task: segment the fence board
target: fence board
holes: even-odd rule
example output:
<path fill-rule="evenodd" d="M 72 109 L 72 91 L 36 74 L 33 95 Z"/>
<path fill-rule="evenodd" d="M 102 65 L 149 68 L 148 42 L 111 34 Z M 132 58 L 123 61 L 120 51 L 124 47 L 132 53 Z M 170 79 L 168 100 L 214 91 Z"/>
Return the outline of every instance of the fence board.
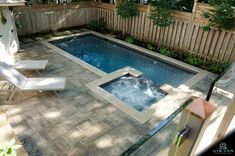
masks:
<path fill-rule="evenodd" d="M 215 32 L 213 36 L 212 43 L 210 49 L 209 57 L 213 57 L 212 58 L 214 57 L 214 53 L 216 49 L 215 49 L 219 36 L 220 32 L 216 31 Z"/>
<path fill-rule="evenodd" d="M 173 31 L 171 39 L 171 44 L 173 47 L 174 49 L 174 45 L 176 36 L 177 31 L 176 33 L 177 29 L 177 27 L 178 21 L 175 21 L 173 25 Z"/>
<path fill-rule="evenodd" d="M 178 47 L 179 47 L 179 43 L 181 32 L 182 24 L 183 23 L 179 21 L 178 24 L 176 32 L 177 32 L 175 40 L 175 45 L 173 46 Z"/>
<path fill-rule="evenodd" d="M 168 46 L 169 47 L 170 47 L 172 35 L 173 33 L 172 34 L 173 28 L 174 25 L 170 25 L 169 28 L 169 32 L 168 30 L 169 34 L 168 32 L 168 38 L 166 43 Z"/>
<path fill-rule="evenodd" d="M 208 36 L 208 32 L 202 31 L 203 33 L 200 45 L 199 52 L 199 56 L 203 56 L 205 51 L 204 51 Z"/>
<path fill-rule="evenodd" d="M 221 32 L 218 39 L 218 42 L 217 42 L 214 54 L 214 56 L 219 62 L 220 58 L 217 57 L 220 56 L 222 52 L 221 50 L 225 35 L 225 32 Z"/>
<path fill-rule="evenodd" d="M 185 34 L 187 27 L 187 23 L 182 23 L 182 28 L 180 40 L 179 47 L 183 49 L 183 44 L 185 36 Z"/>
<path fill-rule="evenodd" d="M 198 53 L 199 56 L 202 56 L 200 55 L 201 53 L 199 51 L 200 46 L 201 44 L 203 32 L 203 30 L 199 28 L 197 37 L 194 49 L 195 54 L 196 53 Z"/>
<path fill-rule="evenodd" d="M 230 54 L 227 54 L 227 51 L 230 39 L 231 39 L 232 34 L 230 33 L 226 33 L 226 38 L 225 36 L 224 44 L 222 46 L 222 50 L 221 48 L 222 52 L 222 57 L 221 55 L 222 60 L 228 61 L 229 59 Z M 226 54 L 228 55 L 225 55 Z"/>
<path fill-rule="evenodd" d="M 195 51 L 194 47 L 195 49 L 196 40 L 198 35 L 199 27 L 198 25 L 194 25 L 193 30 L 192 39 L 191 37 L 190 44 L 190 51 L 194 54 L 196 55 Z"/>
<path fill-rule="evenodd" d="M 228 45 L 226 56 L 230 56 L 226 58 L 229 60 L 227 61 L 234 61 L 235 59 L 235 36 L 233 33 L 230 39 L 230 41 Z"/>

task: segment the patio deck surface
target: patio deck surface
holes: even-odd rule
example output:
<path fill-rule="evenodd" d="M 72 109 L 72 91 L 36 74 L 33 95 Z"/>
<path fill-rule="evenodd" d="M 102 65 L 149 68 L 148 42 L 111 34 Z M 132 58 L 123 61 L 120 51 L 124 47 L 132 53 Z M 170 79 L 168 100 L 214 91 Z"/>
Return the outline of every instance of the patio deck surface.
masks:
<path fill-rule="evenodd" d="M 2 106 L 10 123 L 19 139 L 23 143 L 24 147 L 30 156 L 57 156 L 61 155 L 102 156 L 113 156 L 118 155 L 125 150 L 143 136 L 153 127 L 153 123 L 148 122 L 142 125 L 114 106 L 95 94 L 85 87 L 87 83 L 100 78 L 100 77 L 85 68 L 61 55 L 39 42 L 32 42 L 34 43 L 24 44 L 20 47 L 25 51 L 19 53 L 18 57 L 22 59 L 48 59 L 49 61 L 46 70 L 41 73 L 41 77 L 63 76 L 67 76 L 67 86 L 65 91 L 61 91 L 59 97 L 49 92 L 23 92 L 17 93 L 10 104 L 5 101 L 7 95 L 0 93 L 0 99 Z M 156 147 L 156 139 L 155 142 L 151 142 L 142 147 L 138 154 L 143 155 L 157 155 L 161 152 L 163 156 L 167 151 L 167 147 L 164 148 L 164 143 L 159 140 L 158 143 L 162 148 Z M 208 91 L 210 84 L 215 77 L 214 73 L 209 75 L 195 85 L 193 89 L 200 91 L 202 95 Z M 168 131 L 162 132 L 162 136 L 157 137 L 171 138 L 177 123 L 173 123 L 167 127 Z M 29 77 L 39 77 L 35 72 L 23 72 Z"/>

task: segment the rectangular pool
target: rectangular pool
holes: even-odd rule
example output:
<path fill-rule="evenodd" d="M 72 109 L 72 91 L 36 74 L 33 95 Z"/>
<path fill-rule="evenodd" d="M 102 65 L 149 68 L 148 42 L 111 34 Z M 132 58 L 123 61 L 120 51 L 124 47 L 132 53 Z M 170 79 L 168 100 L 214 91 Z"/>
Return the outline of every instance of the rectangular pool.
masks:
<path fill-rule="evenodd" d="M 185 69 L 180 68 L 169 63 L 150 57 L 130 48 L 97 36 L 92 34 L 85 34 L 87 35 L 82 35 L 78 37 L 72 37 L 58 40 L 54 41 L 50 41 L 50 43 L 78 58 L 107 73 L 110 73 L 124 67 L 129 66 L 138 70 L 144 73 L 144 76 L 155 83 L 160 86 L 164 84 L 168 84 L 172 86 L 177 87 L 194 76 L 194 73 Z"/>

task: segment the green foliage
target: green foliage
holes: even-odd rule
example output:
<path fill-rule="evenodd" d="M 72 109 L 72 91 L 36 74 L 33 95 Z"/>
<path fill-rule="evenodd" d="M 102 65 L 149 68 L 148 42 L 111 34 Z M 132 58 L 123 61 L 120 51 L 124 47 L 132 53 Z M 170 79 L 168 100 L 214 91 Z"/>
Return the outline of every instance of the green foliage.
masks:
<path fill-rule="evenodd" d="M 210 31 L 213 27 L 220 31 L 223 29 L 227 30 L 235 28 L 235 15 L 233 7 L 231 7 L 235 5 L 235 0 L 208 0 L 209 4 L 213 6 L 214 10 L 212 10 L 209 12 L 204 12 L 203 15 L 204 18 L 208 19 L 208 25 L 204 26 L 204 30 L 206 31 Z"/>
<path fill-rule="evenodd" d="M 89 1 L 91 0 L 73 0 L 70 2 L 82 2 Z"/>
<path fill-rule="evenodd" d="M 222 66 L 223 70 L 227 69 L 230 65 L 230 63 L 229 62 L 226 62 L 222 63 Z"/>
<path fill-rule="evenodd" d="M 15 143 L 15 139 L 13 139 L 6 145 L 1 145 L 0 148 L 0 156 L 16 156 L 16 150 L 20 148 L 22 146 L 20 145 L 14 145 Z"/>
<path fill-rule="evenodd" d="M 202 27 L 203 30 L 208 32 L 211 31 L 211 25 L 207 25 Z"/>
<path fill-rule="evenodd" d="M 148 49 L 153 51 L 157 49 L 156 48 L 152 43 L 148 43 L 147 46 Z"/>
<path fill-rule="evenodd" d="M 70 35 L 72 33 L 69 31 L 56 31 L 51 34 L 49 34 L 50 38 L 52 34 L 55 36 L 61 36 L 66 35 Z"/>
<path fill-rule="evenodd" d="M 7 20 L 4 15 L 1 9 L 0 15 L 1 19 L 1 23 L 4 24 L 6 24 Z"/>
<path fill-rule="evenodd" d="M 190 64 L 196 66 L 202 65 L 204 61 L 200 58 L 196 56 L 194 56 L 190 54 L 190 55 L 187 56 L 185 61 Z"/>
<path fill-rule="evenodd" d="M 130 36 L 126 36 L 124 40 L 129 43 L 134 43 L 134 39 Z"/>
<path fill-rule="evenodd" d="M 155 24 L 161 27 L 165 27 L 171 25 L 173 21 L 173 16 L 171 15 L 173 7 L 174 8 L 175 8 L 176 0 L 153 0 L 149 3 L 155 8 L 150 12 L 150 19 L 152 19 Z"/>
<path fill-rule="evenodd" d="M 130 1 L 126 0 L 124 1 L 118 5 L 117 6 L 117 11 L 118 15 L 119 15 L 123 18 L 127 18 L 131 17 L 136 16 L 139 14 L 136 4 Z"/>
<path fill-rule="evenodd" d="M 166 48 L 160 48 L 160 52 L 159 50 L 160 54 L 167 56 L 172 56 L 173 53 L 168 49 Z"/>
<path fill-rule="evenodd" d="M 222 69 L 220 64 L 216 63 L 212 63 L 210 66 L 209 70 L 214 73 L 218 73 L 222 72 Z"/>
<path fill-rule="evenodd" d="M 106 28 L 107 24 L 103 18 L 98 19 L 100 20 L 95 20 L 91 21 L 88 25 L 88 28 L 95 31 L 102 31 L 106 30 Z"/>
<path fill-rule="evenodd" d="M 224 71 L 225 69 L 229 67 L 230 63 L 226 62 L 222 63 L 212 62 L 210 65 L 210 66 L 209 70 L 214 73 L 220 73 Z"/>

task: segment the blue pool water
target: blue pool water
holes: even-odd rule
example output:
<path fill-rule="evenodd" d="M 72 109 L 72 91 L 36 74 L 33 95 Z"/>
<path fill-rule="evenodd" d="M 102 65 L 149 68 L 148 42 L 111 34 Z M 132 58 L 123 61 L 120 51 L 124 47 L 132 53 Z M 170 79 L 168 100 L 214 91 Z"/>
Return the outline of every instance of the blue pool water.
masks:
<path fill-rule="evenodd" d="M 93 35 L 85 35 L 85 36 L 69 38 L 50 42 L 60 48 L 66 51 L 76 57 L 98 68 L 107 73 L 112 72 L 124 67 L 129 66 L 134 68 L 144 73 L 144 76 L 137 78 L 130 75 L 126 75 L 100 86 L 101 87 L 124 102 L 129 106 L 132 107 L 141 112 L 143 111 L 154 103 L 166 96 L 166 93 L 159 89 L 160 86 L 166 83 L 176 87 L 183 83 L 194 75 L 193 73 L 179 68 L 162 61 L 155 59 L 151 58 L 131 49 L 101 38 Z"/>
<path fill-rule="evenodd" d="M 143 77 L 139 77 L 137 78 L 130 75 L 126 75 L 107 83 L 101 86 L 101 87 L 113 95 L 120 99 L 128 105 L 132 107 L 141 112 L 143 111 L 154 103 L 157 102 L 165 96 L 166 96 L 166 93 L 160 90 L 158 85 L 156 85 L 151 81 Z"/>
<path fill-rule="evenodd" d="M 179 86 L 184 82 L 191 78 L 195 74 L 185 70 L 156 59 L 154 59 L 139 53 L 134 50 L 128 48 L 112 42 L 101 38 L 94 35 L 83 35 L 85 36 L 75 37 L 54 41 L 50 42 L 60 48 L 75 56 L 88 63 L 98 68 L 107 73 L 109 73 L 124 67 L 129 66 L 134 68 L 144 73 L 144 76 L 153 81 L 158 85 L 169 84 L 175 87 Z"/>

